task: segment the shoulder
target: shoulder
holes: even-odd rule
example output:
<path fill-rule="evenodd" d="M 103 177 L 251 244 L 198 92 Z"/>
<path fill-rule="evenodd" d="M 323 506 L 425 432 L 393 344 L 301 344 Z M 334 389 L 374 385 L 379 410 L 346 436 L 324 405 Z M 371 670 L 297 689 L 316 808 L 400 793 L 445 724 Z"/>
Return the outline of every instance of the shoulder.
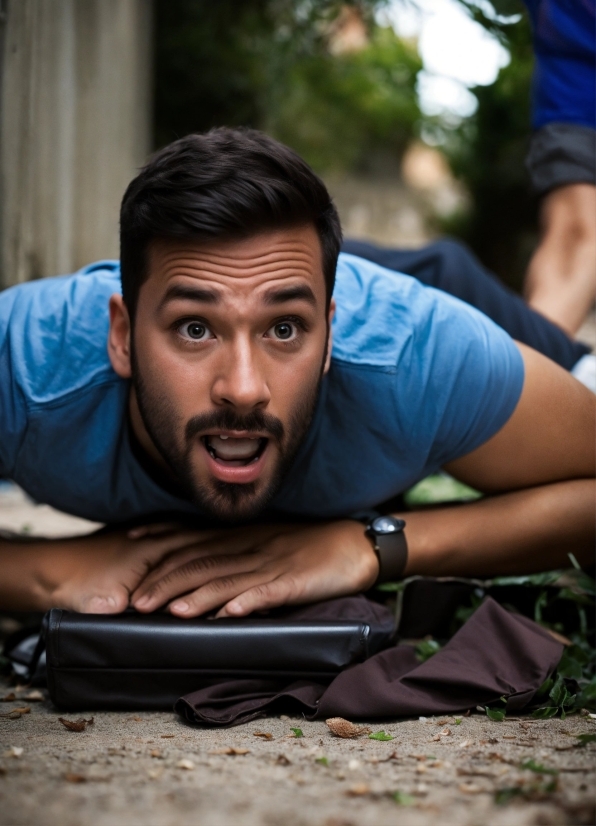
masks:
<path fill-rule="evenodd" d="M 51 402 L 90 384 L 115 378 L 107 356 L 107 337 L 109 325 L 108 303 L 110 295 L 120 291 L 119 264 L 114 261 L 103 261 L 91 265 L 72 275 L 47 278 L 9 288 L 0 294 L 0 346 L 9 365 L 12 382 L 17 384 L 28 404 L 43 404 Z"/>
<path fill-rule="evenodd" d="M 439 354 L 448 354 L 450 358 L 481 342 L 486 345 L 509 337 L 485 316 L 469 305 L 441 291 L 424 285 L 412 277 L 380 266 L 372 262 L 350 255 L 342 254 L 339 259 L 334 295 L 337 307 L 333 328 L 333 358 L 343 362 L 389 368 L 396 368 L 414 360 L 421 367 L 420 360 Z"/>

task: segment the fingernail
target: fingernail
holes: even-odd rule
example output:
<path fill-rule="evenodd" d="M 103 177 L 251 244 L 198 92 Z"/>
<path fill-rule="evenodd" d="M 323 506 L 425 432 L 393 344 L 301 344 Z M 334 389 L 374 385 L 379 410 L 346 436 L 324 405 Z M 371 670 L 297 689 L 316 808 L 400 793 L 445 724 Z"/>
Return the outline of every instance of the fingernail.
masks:
<path fill-rule="evenodd" d="M 241 605 L 233 602 L 226 605 L 225 609 L 228 614 L 232 614 L 237 615 L 242 614 L 243 610 Z"/>
<path fill-rule="evenodd" d="M 176 602 L 171 605 L 171 610 L 182 613 L 184 613 L 188 611 L 190 607 L 187 602 L 182 601 L 180 602 Z"/>
<path fill-rule="evenodd" d="M 141 608 L 145 607 L 149 604 L 150 600 L 149 596 L 145 595 L 140 598 L 134 602 L 134 606 L 137 608 Z"/>

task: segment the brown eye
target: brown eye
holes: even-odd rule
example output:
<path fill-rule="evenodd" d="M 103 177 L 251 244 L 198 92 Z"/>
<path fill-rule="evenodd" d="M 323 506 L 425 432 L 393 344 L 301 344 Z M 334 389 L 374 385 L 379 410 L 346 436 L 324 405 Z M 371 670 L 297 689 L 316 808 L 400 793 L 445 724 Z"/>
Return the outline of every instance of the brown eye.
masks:
<path fill-rule="evenodd" d="M 277 339 L 282 340 L 288 340 L 292 338 L 294 333 L 294 326 L 288 322 L 281 322 L 273 326 L 274 335 Z"/>
<path fill-rule="evenodd" d="M 199 321 L 189 321 L 191 322 L 186 322 L 179 327 L 179 331 L 182 336 L 193 341 L 200 341 L 205 340 L 211 337 L 211 334 L 206 325 Z"/>

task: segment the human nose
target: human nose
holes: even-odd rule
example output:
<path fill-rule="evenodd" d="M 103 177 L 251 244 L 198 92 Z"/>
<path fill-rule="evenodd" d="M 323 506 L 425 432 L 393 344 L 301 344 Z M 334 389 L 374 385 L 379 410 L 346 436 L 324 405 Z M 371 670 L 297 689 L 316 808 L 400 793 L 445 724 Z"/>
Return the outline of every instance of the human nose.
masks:
<path fill-rule="evenodd" d="M 237 341 L 222 353 L 222 359 L 212 387 L 212 401 L 217 405 L 231 405 L 241 411 L 248 411 L 258 408 L 265 408 L 270 400 L 270 391 L 260 362 L 249 341 Z"/>

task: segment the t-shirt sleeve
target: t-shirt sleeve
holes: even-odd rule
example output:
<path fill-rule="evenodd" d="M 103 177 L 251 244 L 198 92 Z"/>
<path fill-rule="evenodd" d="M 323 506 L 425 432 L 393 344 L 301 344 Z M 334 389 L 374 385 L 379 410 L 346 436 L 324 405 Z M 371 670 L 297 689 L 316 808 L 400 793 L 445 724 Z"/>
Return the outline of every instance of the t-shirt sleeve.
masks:
<path fill-rule="evenodd" d="M 0 478 L 11 478 L 18 453 L 26 428 L 26 411 L 23 396 L 18 383 L 11 345 L 14 324 L 13 311 L 18 291 L 14 289 L 8 289 L 0 294 Z"/>
<path fill-rule="evenodd" d="M 496 434 L 510 418 L 520 398 L 524 380 L 524 366 L 520 351 L 509 335 L 480 312 L 459 300 L 431 288 L 419 288 L 417 300 L 417 323 L 413 326 L 411 336 L 398 365 L 398 405 L 410 423 L 412 437 L 421 452 L 427 454 L 425 472 L 433 472 L 446 463 L 471 452 Z"/>

